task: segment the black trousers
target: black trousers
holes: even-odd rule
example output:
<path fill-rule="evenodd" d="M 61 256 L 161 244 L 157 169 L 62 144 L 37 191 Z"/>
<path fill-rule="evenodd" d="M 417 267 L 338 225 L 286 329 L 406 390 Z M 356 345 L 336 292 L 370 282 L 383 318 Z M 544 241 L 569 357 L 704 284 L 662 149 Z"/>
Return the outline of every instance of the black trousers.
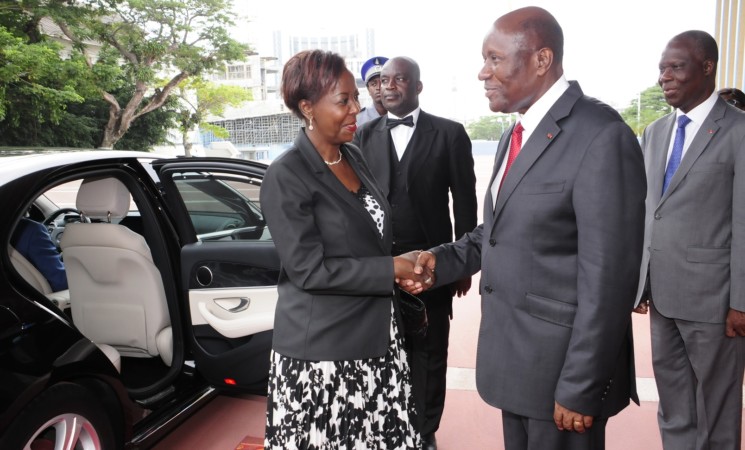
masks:
<path fill-rule="evenodd" d="M 412 388 L 418 419 L 418 429 L 422 435 L 433 433 L 438 430 L 444 408 L 446 389 L 446 380 L 450 323 L 452 312 L 452 297 L 449 286 L 431 290 L 418 295 L 426 304 L 429 326 L 425 337 L 412 337 L 406 336 L 406 348 L 408 353 L 411 370 Z"/>

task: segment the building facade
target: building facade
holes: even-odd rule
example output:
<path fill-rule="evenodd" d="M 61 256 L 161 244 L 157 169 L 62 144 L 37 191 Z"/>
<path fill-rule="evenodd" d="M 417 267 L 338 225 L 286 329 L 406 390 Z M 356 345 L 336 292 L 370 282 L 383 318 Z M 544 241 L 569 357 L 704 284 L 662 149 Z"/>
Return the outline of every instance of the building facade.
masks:
<path fill-rule="evenodd" d="M 715 36 L 719 46 L 720 56 L 718 67 L 718 77 L 717 84 L 719 89 L 727 87 L 734 87 L 745 91 L 745 0 L 716 0 L 716 13 Z"/>
<path fill-rule="evenodd" d="M 248 155 L 253 159 L 274 159 L 293 142 L 302 121 L 286 108 L 279 94 L 282 67 L 290 57 L 303 50 L 320 49 L 337 53 L 345 59 L 347 66 L 355 76 L 360 93 L 360 101 L 363 106 L 369 104 L 371 100 L 360 74 L 361 65 L 374 54 L 374 30 L 365 29 L 355 33 L 337 34 L 320 31 L 312 33 L 277 31 L 273 33 L 273 56 L 250 54 L 245 61 L 226 65 L 224 70 L 214 74 L 210 79 L 214 82 L 241 86 L 252 91 L 254 101 L 245 103 L 241 108 L 227 108 L 222 116 L 210 118 L 209 122 L 224 128 L 231 134 L 227 139 L 241 155 Z M 201 142 L 207 153 L 212 143 L 220 140 L 210 133 L 201 133 Z"/>

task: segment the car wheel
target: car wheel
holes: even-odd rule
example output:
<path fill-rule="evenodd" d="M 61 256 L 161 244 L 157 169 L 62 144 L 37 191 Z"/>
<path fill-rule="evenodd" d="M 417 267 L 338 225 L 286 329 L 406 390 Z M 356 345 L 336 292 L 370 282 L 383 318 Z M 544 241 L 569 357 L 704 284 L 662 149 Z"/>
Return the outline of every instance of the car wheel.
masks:
<path fill-rule="evenodd" d="M 33 400 L 16 418 L 6 434 L 0 441 L 0 448 L 7 450 L 45 450 L 49 449 L 108 450 L 116 448 L 112 426 L 106 412 L 89 390 L 79 385 L 71 383 L 61 383 L 53 386 Z"/>

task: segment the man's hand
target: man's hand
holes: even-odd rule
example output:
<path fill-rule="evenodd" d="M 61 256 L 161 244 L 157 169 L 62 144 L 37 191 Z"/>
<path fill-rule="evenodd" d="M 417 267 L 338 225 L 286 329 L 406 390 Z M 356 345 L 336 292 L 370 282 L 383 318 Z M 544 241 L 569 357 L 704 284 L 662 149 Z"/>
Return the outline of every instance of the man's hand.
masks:
<path fill-rule="evenodd" d="M 633 312 L 640 314 L 647 314 L 649 310 L 649 301 L 647 300 L 642 300 L 637 307 L 633 309 Z"/>
<path fill-rule="evenodd" d="M 434 274 L 428 270 L 422 270 L 416 271 L 416 264 L 420 251 L 414 251 L 394 257 L 394 264 L 395 280 L 399 287 L 412 294 L 417 294 L 429 288 L 434 282 Z"/>
<path fill-rule="evenodd" d="M 561 431 L 574 431 L 578 433 L 583 433 L 588 429 L 592 427 L 593 421 L 593 416 L 586 416 L 580 413 L 572 411 L 564 407 L 557 402 L 555 402 L 554 421 L 557 427 Z"/>
<path fill-rule="evenodd" d="M 726 322 L 726 327 L 725 332 L 727 337 L 745 336 L 745 312 L 743 312 L 730 308 L 727 315 Z"/>
<path fill-rule="evenodd" d="M 415 266 L 414 271 L 417 273 L 423 273 L 428 272 L 434 275 L 436 263 L 436 259 L 435 255 L 431 252 L 427 251 L 423 251 L 419 253 Z"/>
<path fill-rule="evenodd" d="M 472 280 L 470 276 L 466 278 L 462 279 L 455 282 L 450 285 L 451 293 L 454 296 L 460 297 L 465 296 L 470 289 L 472 284 Z"/>

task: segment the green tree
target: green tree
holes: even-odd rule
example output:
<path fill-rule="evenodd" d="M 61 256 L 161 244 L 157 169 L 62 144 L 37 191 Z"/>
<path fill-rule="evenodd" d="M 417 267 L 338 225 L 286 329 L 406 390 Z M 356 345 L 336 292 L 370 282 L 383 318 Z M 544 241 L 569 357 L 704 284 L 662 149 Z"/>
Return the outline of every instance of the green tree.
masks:
<path fill-rule="evenodd" d="M 646 127 L 655 120 L 667 114 L 673 110 L 666 102 L 661 88 L 658 84 L 642 91 L 638 97 L 632 100 L 631 105 L 621 112 L 621 116 L 637 135 L 640 136 Z"/>
<path fill-rule="evenodd" d="M 205 120 L 208 115 L 221 116 L 227 106 L 237 107 L 245 102 L 253 100 L 252 92 L 239 86 L 217 84 L 201 79 L 191 79 L 179 85 L 177 94 L 181 102 L 177 118 L 178 128 L 181 133 L 186 157 L 191 156 L 192 143 L 189 137 L 189 133 L 195 126 L 205 131 L 210 131 L 217 137 L 226 139 L 229 135 L 227 130 L 222 127 L 209 123 Z"/>
<path fill-rule="evenodd" d="M 51 10 L 51 16 L 62 32 L 73 44 L 74 50 L 83 55 L 102 98 L 108 105 L 108 115 L 99 147 L 112 148 L 130 128 L 135 120 L 161 107 L 181 82 L 221 66 L 224 62 L 243 59 L 249 47 L 229 37 L 228 30 L 232 24 L 232 0 L 82 0 L 76 3 L 85 6 L 85 13 L 74 17 Z M 132 94 L 124 104 L 113 92 L 130 89 Z M 102 47 L 96 56 L 91 42 L 99 43 Z M 166 83 L 161 82 L 163 75 L 167 76 Z M 116 60 L 120 66 L 113 65 Z"/>
<path fill-rule="evenodd" d="M 471 140 L 481 139 L 486 140 L 499 140 L 504 131 L 508 128 L 513 119 L 510 115 L 497 114 L 497 115 L 485 116 L 466 126 L 466 130 Z"/>
<path fill-rule="evenodd" d="M 6 121 L 17 127 L 22 121 L 31 119 L 40 123 L 49 122 L 59 122 L 67 106 L 72 103 L 81 103 L 84 99 L 78 91 L 84 90 L 85 74 L 85 63 L 79 58 L 64 60 L 59 56 L 60 46 L 51 42 L 28 43 L 23 37 L 19 37 L 0 24 L 0 122 Z"/>

